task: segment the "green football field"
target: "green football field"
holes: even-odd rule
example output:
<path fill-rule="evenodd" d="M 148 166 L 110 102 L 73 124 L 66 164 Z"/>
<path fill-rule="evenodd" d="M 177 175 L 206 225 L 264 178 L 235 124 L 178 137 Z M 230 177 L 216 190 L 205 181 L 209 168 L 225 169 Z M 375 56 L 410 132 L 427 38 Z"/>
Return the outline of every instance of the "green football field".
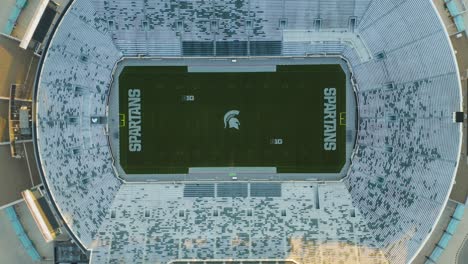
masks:
<path fill-rule="evenodd" d="M 276 66 L 276 72 L 189 73 L 187 67 L 125 67 L 119 77 L 120 149 L 120 163 L 124 170 L 129 174 L 188 173 L 188 168 L 199 167 L 276 167 L 279 173 L 302 173 L 339 172 L 345 163 L 346 113 L 346 76 L 339 65 L 295 65 L 291 66 Z"/>

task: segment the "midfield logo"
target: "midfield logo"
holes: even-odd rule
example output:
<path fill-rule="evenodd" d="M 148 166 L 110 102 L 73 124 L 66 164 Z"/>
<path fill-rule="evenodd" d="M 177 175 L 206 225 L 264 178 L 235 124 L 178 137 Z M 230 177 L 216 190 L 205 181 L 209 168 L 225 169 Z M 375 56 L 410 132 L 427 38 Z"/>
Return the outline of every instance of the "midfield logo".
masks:
<path fill-rule="evenodd" d="M 233 128 L 237 130 L 239 130 L 240 122 L 236 116 L 238 116 L 240 112 L 241 111 L 235 110 L 229 110 L 224 116 L 224 128 Z"/>

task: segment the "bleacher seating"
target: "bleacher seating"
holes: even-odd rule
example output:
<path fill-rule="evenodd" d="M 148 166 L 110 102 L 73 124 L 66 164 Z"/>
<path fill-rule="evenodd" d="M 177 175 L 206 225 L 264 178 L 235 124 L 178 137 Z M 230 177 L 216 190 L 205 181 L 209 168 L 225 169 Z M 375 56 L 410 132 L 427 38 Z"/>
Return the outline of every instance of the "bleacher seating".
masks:
<path fill-rule="evenodd" d="M 467 11 L 465 6 L 463 6 L 463 2 L 459 2 L 452 0 L 444 0 L 447 9 L 452 17 L 457 30 L 459 33 L 463 32 L 468 33 L 465 22 L 464 13 Z M 462 4 L 461 8 L 457 4 Z"/>
<path fill-rule="evenodd" d="M 437 264 L 440 257 L 448 245 L 452 237 L 455 233 L 458 226 L 463 216 L 465 208 L 465 204 L 457 204 L 456 208 L 446 229 L 439 241 L 425 262 L 425 264 Z"/>
<path fill-rule="evenodd" d="M 127 1 L 75 0 L 64 16 L 45 55 L 36 97 L 37 107 L 37 144 L 44 178 L 53 200 L 69 228 L 83 246 L 92 251 L 92 263 L 115 263 L 166 262 L 177 259 L 294 259 L 301 263 L 405 263 L 411 260 L 425 242 L 446 203 L 457 167 L 461 134 L 460 125 L 452 123 L 452 113 L 461 109 L 461 97 L 457 69 L 446 33 L 430 0 L 371 1 L 367 0 L 293 1 L 272 0 L 230 1 Z M 91 125 L 91 116 L 105 116 L 114 65 L 123 57 L 229 56 L 238 55 L 302 56 L 331 54 L 344 57 L 351 67 L 352 77 L 356 82 L 359 120 L 356 148 L 348 175 L 342 183 L 299 183 L 285 182 L 280 185 L 256 186 L 237 184 L 235 190 L 222 184 L 197 186 L 180 184 L 133 184 L 120 182 L 115 172 L 105 125 Z M 371 58 L 362 57 L 350 43 L 341 40 L 317 42 L 304 41 L 282 42 L 283 30 L 353 32 L 364 43 Z M 356 27 L 350 29 L 350 19 L 355 19 Z"/>
<path fill-rule="evenodd" d="M 41 259 L 41 257 L 37 250 L 25 231 L 19 219 L 13 206 L 8 206 L 10 207 L 5 208 L 5 212 L 7 216 L 7 217 L 11 224 L 15 233 L 18 238 L 24 249 L 34 262 L 39 262 Z"/>
<path fill-rule="evenodd" d="M 18 19 L 23 9 L 27 4 L 27 0 L 16 0 L 16 1 L 15 5 L 11 8 L 11 11 L 7 21 L 3 29 L 2 28 L 2 33 L 6 34 L 7 35 L 11 35 L 16 25 Z M 5 8 L 9 7 L 7 5 L 9 4 L 5 4 L 4 8 Z"/>

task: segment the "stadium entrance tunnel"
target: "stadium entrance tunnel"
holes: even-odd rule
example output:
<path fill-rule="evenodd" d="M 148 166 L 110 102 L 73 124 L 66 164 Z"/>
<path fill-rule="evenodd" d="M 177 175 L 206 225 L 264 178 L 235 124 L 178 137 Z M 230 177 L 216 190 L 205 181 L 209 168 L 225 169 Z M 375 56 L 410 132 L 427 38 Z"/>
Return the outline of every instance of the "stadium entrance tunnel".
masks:
<path fill-rule="evenodd" d="M 123 59 L 116 66 L 109 98 L 109 135 L 115 168 L 121 178 L 130 181 L 253 180 L 304 180 L 333 181 L 343 179 L 349 167 L 356 136 L 357 111 L 354 90 L 350 80 L 351 72 L 345 60 L 340 57 L 299 58 L 214 59 Z"/>

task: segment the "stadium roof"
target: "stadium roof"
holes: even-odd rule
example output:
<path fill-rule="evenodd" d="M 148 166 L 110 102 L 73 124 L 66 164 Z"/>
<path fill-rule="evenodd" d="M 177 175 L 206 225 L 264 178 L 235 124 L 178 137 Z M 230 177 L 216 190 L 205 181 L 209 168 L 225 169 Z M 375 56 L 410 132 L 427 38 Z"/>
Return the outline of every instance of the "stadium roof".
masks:
<path fill-rule="evenodd" d="M 431 0 L 385 1 L 356 0 L 304 1 L 263 0 L 195 1 L 112 1 L 74 0 L 65 12 L 43 56 L 35 91 L 37 122 L 35 132 L 36 149 L 44 182 L 54 205 L 78 243 L 91 252 L 92 263 L 129 263 L 150 262 L 165 263 L 178 259 L 290 259 L 302 263 L 405 263 L 410 261 L 422 247 L 438 220 L 452 187 L 459 158 L 462 132 L 460 124 L 453 123 L 453 112 L 460 111 L 462 102 L 460 82 L 453 49 Z M 234 186 L 222 187 L 223 183 L 211 183 L 217 191 L 216 197 L 187 197 L 197 187 L 182 183 L 139 184 L 123 182 L 116 177 L 105 125 L 90 123 L 91 116 L 106 116 L 109 90 L 114 66 L 122 57 L 245 56 L 283 56 L 338 55 L 346 59 L 351 67 L 357 91 L 359 121 L 356 147 L 347 177 L 341 182 L 281 182 L 263 188 L 280 190 L 272 194 L 251 193 L 253 183 L 238 183 Z M 230 188 L 248 188 L 247 197 L 226 194 Z M 249 43 L 240 46 L 235 41 Z"/>

